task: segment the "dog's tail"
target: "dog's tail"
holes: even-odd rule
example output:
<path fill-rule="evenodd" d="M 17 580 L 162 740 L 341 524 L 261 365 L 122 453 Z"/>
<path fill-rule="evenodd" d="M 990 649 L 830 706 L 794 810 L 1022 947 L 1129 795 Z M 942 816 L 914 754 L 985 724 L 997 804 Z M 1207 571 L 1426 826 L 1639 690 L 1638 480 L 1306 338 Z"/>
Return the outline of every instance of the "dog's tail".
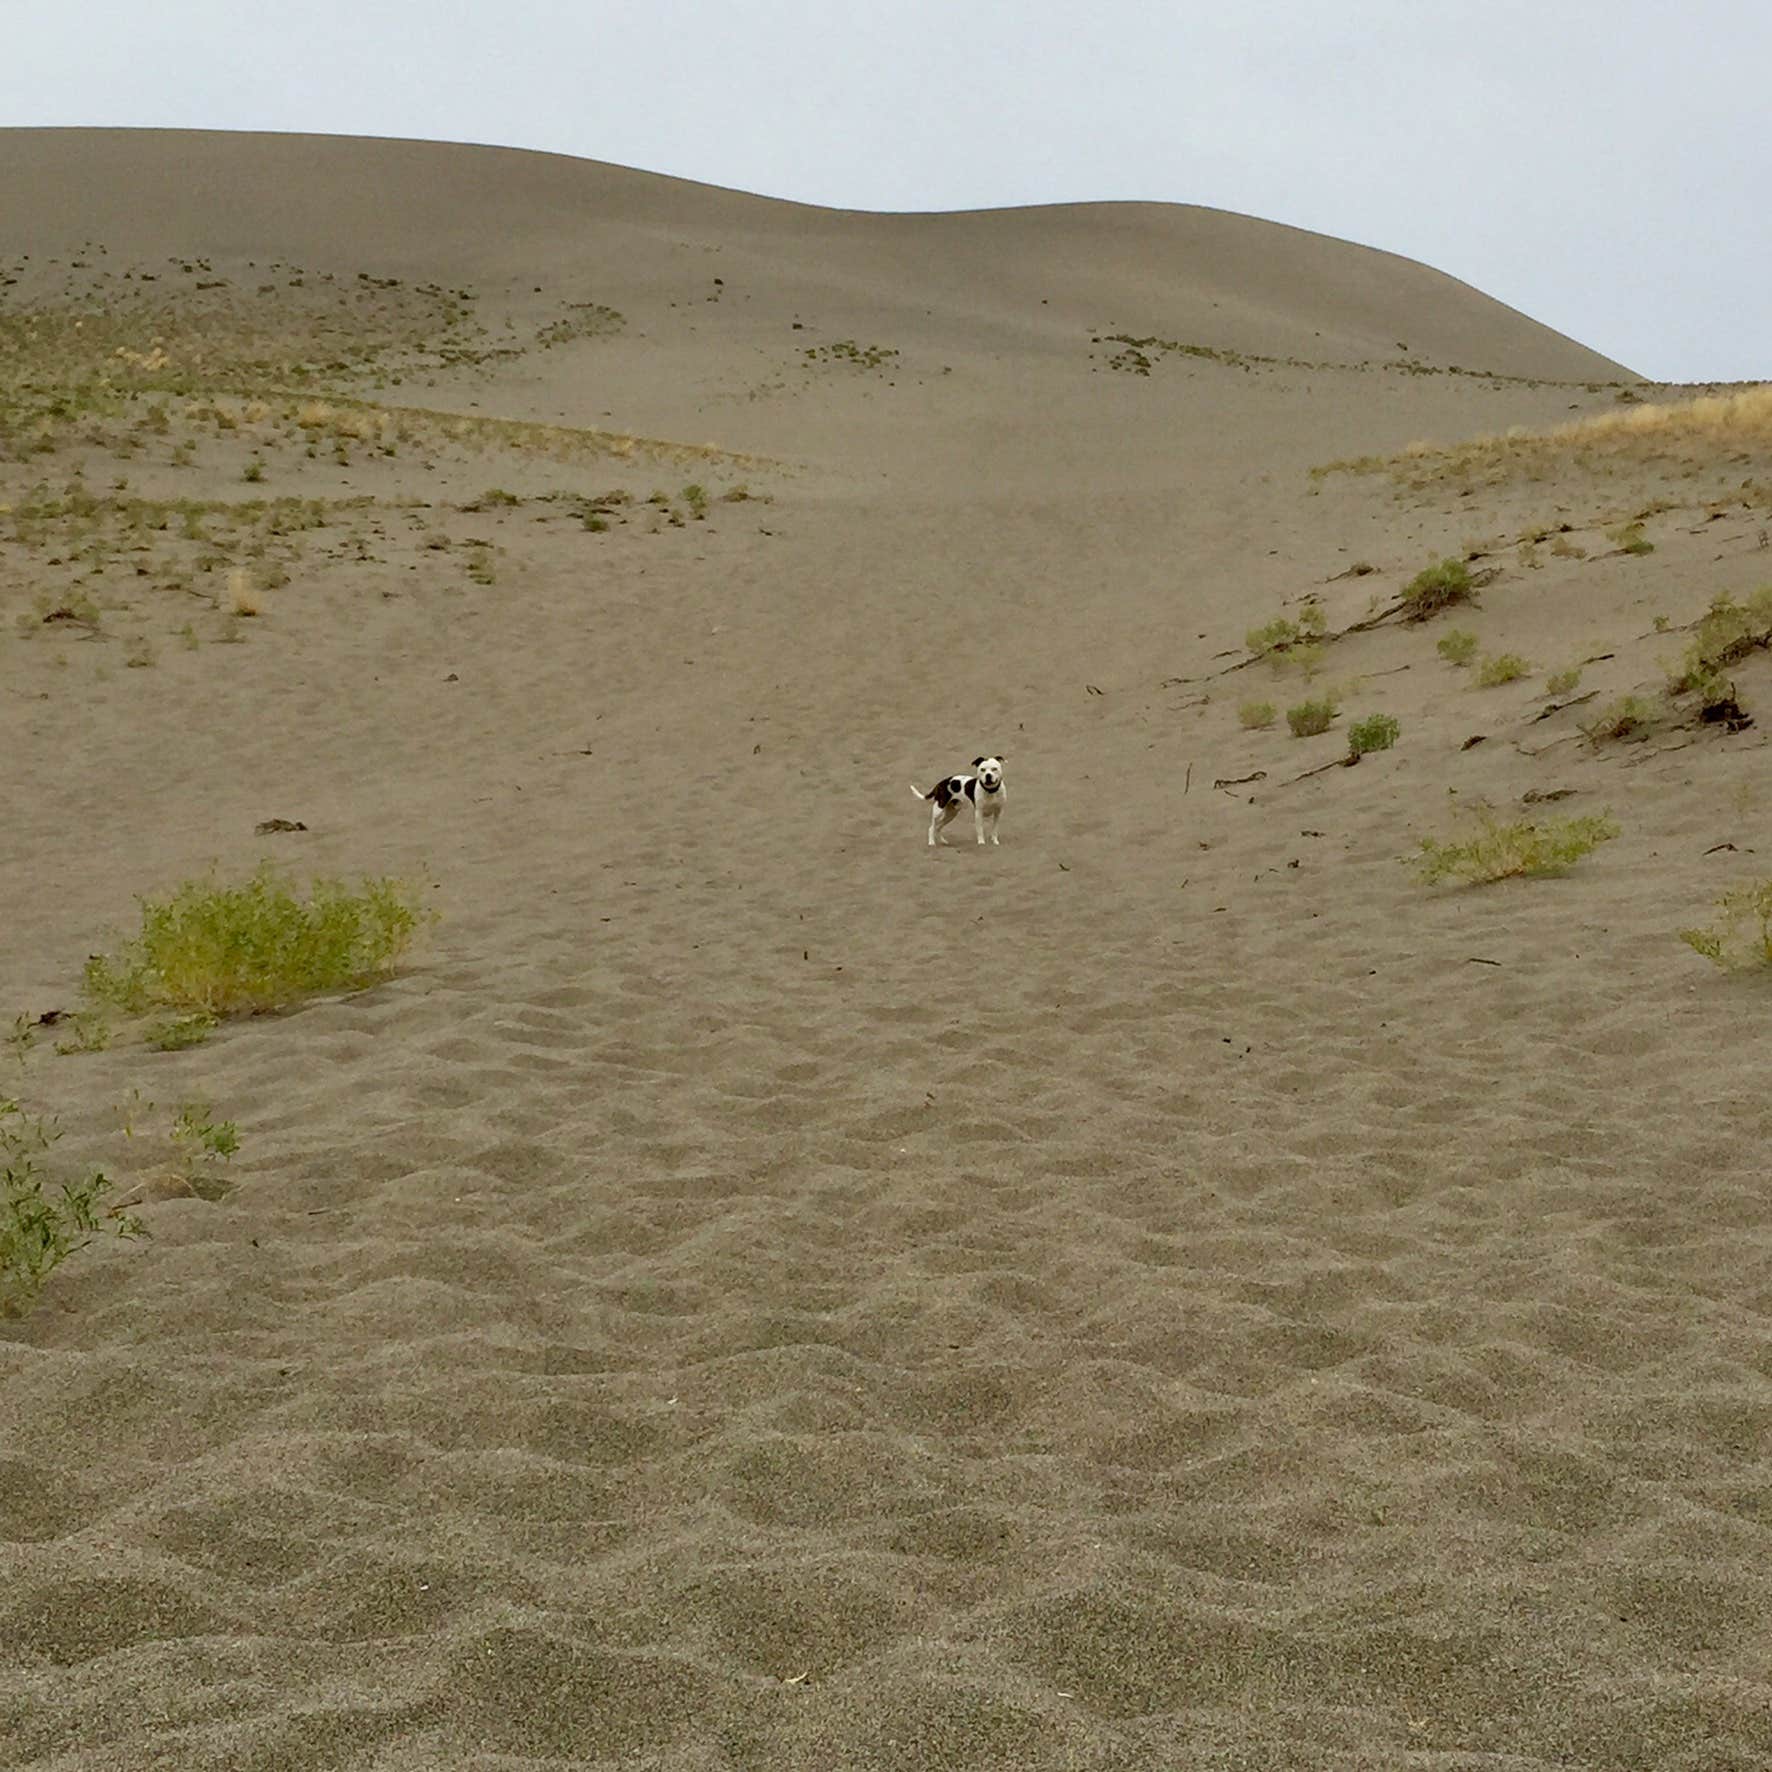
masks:
<path fill-rule="evenodd" d="M 923 801 L 927 801 L 933 798 L 933 793 L 922 790 L 918 788 L 912 782 L 911 789 L 914 796 Z"/>

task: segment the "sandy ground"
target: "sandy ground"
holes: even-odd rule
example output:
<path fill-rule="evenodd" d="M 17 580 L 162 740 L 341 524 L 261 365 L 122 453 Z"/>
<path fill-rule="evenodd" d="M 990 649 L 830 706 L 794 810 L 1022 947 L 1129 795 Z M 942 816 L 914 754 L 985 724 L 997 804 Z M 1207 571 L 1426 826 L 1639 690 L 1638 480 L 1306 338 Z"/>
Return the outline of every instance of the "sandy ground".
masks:
<path fill-rule="evenodd" d="M 544 156 L 370 142 L 0 131 L 1 312 L 103 310 L 121 290 L 194 291 L 180 254 L 242 291 L 367 276 L 465 289 L 498 355 L 349 384 L 379 402 L 663 438 L 587 461 L 484 439 L 306 453 L 248 415 L 185 462 L 77 427 L 44 453 L 0 450 L 0 506 L 82 481 L 152 499 L 353 498 L 220 642 L 210 576 L 163 592 L 160 535 L 92 570 L 54 526 L 0 533 L 0 1020 L 76 1005 L 83 959 L 128 928 L 135 896 L 272 858 L 298 873 L 428 873 L 441 922 L 394 982 L 157 1053 L 124 1028 L 102 1053 L 8 1049 L 0 1091 L 65 1129 L 53 1161 L 147 1191 L 144 1238 L 84 1250 L 0 1336 L 0 1735 L 16 1768 L 764 1768 L 1386 1768 L 1707 1772 L 1772 1766 L 1772 1204 L 1766 1187 L 1765 983 L 1715 972 L 1673 936 L 1767 864 L 1765 726 L 1590 746 L 1576 722 L 1615 695 L 1653 689 L 1708 600 L 1772 581 L 1763 463 L 1721 459 L 1704 485 L 1650 461 L 1476 488 L 1307 471 L 1332 459 L 1616 409 L 1628 372 L 1422 266 L 1243 218 L 1140 204 L 922 218 L 837 215 Z M 1315 682 L 1245 660 L 1244 632 L 1315 592 L 1337 630 L 1386 605 L 1423 564 L 1462 551 L 1498 574 L 1460 620 L 1531 671 L 1489 690 L 1435 656 L 1442 625 L 1384 624 L 1333 643 Z M 1427 889 L 1398 860 L 1465 807 L 1563 791 L 1551 812 L 1613 811 L 1623 833 L 1563 878 Z M 1001 848 L 929 848 L 908 790 L 991 750 L 1008 764 Z M 167 1197 L 167 1114 L 193 1100 L 240 1129 L 225 1198 Z M 1322 738 L 1240 726 L 1242 700 L 1288 704 L 1333 683 L 1346 711 Z M 1401 721 L 1396 749 L 1302 779 L 1375 710 Z M 1579 664 L 1598 702 L 1543 719 L 1546 672 Z M 616 311 L 606 330 L 538 342 L 578 302 Z M 103 610 L 93 627 L 41 617 L 80 590 Z M 1607 532 L 1642 511 L 1653 554 L 1622 553 Z M 623 492 L 596 530 L 558 497 Z M 1763 654 L 1738 673 L 1745 703 L 1772 685 Z M 1519 539 L 1566 523 L 1565 552 Z"/>

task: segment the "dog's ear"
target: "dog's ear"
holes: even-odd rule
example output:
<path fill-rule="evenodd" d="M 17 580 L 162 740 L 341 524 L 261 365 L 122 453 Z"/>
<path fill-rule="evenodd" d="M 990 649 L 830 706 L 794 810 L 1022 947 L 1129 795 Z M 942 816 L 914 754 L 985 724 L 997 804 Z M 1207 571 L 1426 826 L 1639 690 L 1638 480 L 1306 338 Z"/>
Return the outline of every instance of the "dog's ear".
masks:
<path fill-rule="evenodd" d="M 982 765 L 987 760 L 985 756 L 980 756 L 973 759 L 972 767 L 976 768 Z"/>

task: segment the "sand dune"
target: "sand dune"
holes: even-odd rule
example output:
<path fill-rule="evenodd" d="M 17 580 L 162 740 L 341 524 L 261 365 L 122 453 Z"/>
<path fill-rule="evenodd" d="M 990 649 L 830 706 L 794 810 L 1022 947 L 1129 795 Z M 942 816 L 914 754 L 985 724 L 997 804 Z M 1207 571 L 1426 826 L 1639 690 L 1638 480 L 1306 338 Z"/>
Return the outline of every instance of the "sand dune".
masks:
<path fill-rule="evenodd" d="M 842 215 L 550 156 L 417 144 L 247 136 L 0 131 L 0 809 L 0 1021 L 76 1005 L 81 965 L 153 894 L 207 868 L 429 874 L 443 921 L 397 980 L 155 1053 L 125 1024 L 100 1052 L 9 1047 L 0 1093 L 62 1123 L 57 1173 L 98 1165 L 145 1197 L 146 1238 L 85 1249 L 0 1336 L 0 1732 L 17 1767 L 1294 1768 L 1747 1768 L 1771 1765 L 1772 1218 L 1763 1175 L 1763 980 L 1720 974 L 1674 938 L 1726 887 L 1764 876 L 1765 727 L 1699 726 L 1658 687 L 1709 601 L 1772 582 L 1772 466 L 1755 440 L 1383 473 L 1313 466 L 1605 412 L 1655 389 L 1460 283 L 1392 256 L 1209 210 L 1117 204 L 936 217 Z M 1622 833 L 1563 878 L 1426 889 L 1397 858 L 1479 800 L 1510 814 L 1613 811 Z M 1454 616 L 1347 632 L 1314 669 L 1247 663 L 1246 632 L 1317 597 L 1333 632 L 1364 622 L 1445 554 L 1490 577 Z M 991 748 L 1008 759 L 1002 848 L 930 850 L 904 788 Z M 181 1192 L 168 1118 L 192 1101 L 239 1126 L 223 1198 Z M 1486 690 L 1435 652 L 1455 624 L 1529 668 Z M 1627 693 L 1654 703 L 1646 737 L 1593 745 L 1580 726 Z M 1343 711 L 1327 735 L 1292 739 L 1282 710 L 1333 685 Z M 1396 715 L 1398 746 L 1338 770 L 1354 718 Z M 1734 667 L 1749 714 L 1772 676 L 1759 650 Z"/>

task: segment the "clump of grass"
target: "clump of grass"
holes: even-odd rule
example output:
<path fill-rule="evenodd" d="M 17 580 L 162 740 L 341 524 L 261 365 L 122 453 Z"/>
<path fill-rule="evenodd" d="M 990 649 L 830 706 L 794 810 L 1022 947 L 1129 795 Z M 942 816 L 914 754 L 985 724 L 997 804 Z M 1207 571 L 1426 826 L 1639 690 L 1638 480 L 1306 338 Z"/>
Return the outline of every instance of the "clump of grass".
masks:
<path fill-rule="evenodd" d="M 1469 664 L 1476 653 L 1478 644 L 1477 636 L 1469 630 L 1453 629 L 1436 641 L 1436 651 L 1448 663 L 1456 667 L 1463 667 Z"/>
<path fill-rule="evenodd" d="M 1395 717 L 1383 713 L 1370 715 L 1349 727 L 1350 756 L 1357 758 L 1369 752 L 1387 750 L 1394 746 L 1400 734 L 1400 725 Z"/>
<path fill-rule="evenodd" d="M 1302 606 L 1297 620 L 1281 615 L 1247 632 L 1244 643 L 1251 653 L 1263 657 L 1285 653 L 1301 647 L 1309 647 L 1321 641 L 1326 631 L 1326 617 L 1320 604 L 1309 598 Z"/>
<path fill-rule="evenodd" d="M 0 1101 L 0 1316 L 21 1316 L 35 1300 L 51 1272 L 102 1234 L 132 1237 L 142 1233 L 139 1220 L 120 1214 L 107 1226 L 100 1218 L 100 1205 L 113 1186 L 102 1172 L 61 1182 L 58 1191 L 51 1193 L 39 1161 L 59 1136 L 57 1129 L 23 1113 L 16 1101 Z"/>
<path fill-rule="evenodd" d="M 92 1010 L 82 1010 L 63 1018 L 70 1032 L 57 1041 L 53 1050 L 61 1057 L 107 1050 L 111 1042 L 112 1029 L 103 1016 Z"/>
<path fill-rule="evenodd" d="M 1621 409 L 1572 421 L 1544 431 L 1515 430 L 1445 447 L 1418 444 L 1392 456 L 1373 456 L 1328 464 L 1312 473 L 1389 471 L 1419 488 L 1454 478 L 1491 485 L 1511 476 L 1551 474 L 1572 463 L 1598 471 L 1633 462 L 1663 464 L 1728 462 L 1772 448 L 1772 386 L 1758 386 L 1729 393 L 1676 402 L 1648 402 L 1620 395 Z"/>
<path fill-rule="evenodd" d="M 1640 521 L 1634 521 L 1609 532 L 1609 538 L 1615 542 L 1621 552 L 1636 556 L 1646 555 L 1655 551 L 1654 544 L 1648 541 L 1644 535 Z"/>
<path fill-rule="evenodd" d="M 1293 736 L 1299 738 L 1318 735 L 1328 730 L 1340 709 L 1335 697 L 1326 695 L 1297 704 L 1287 710 L 1286 719 Z"/>
<path fill-rule="evenodd" d="M 708 495 L 704 486 L 698 483 L 692 483 L 684 486 L 682 496 L 694 519 L 698 521 L 705 519 L 708 502 Z"/>
<path fill-rule="evenodd" d="M 1426 620 L 1448 608 L 1470 600 L 1474 592 L 1468 566 L 1463 559 L 1449 557 L 1422 570 L 1403 588 L 1404 618 L 1413 621 Z"/>
<path fill-rule="evenodd" d="M 1570 693 L 1579 685 L 1583 670 L 1578 666 L 1571 666 L 1561 671 L 1555 672 L 1547 678 L 1545 687 L 1548 694 L 1554 696 Z"/>
<path fill-rule="evenodd" d="M 1479 687 L 1496 687 L 1518 679 L 1524 675 L 1529 668 L 1529 662 L 1517 654 L 1506 653 L 1484 657 L 1478 666 L 1477 679 Z"/>
<path fill-rule="evenodd" d="M 1694 928 L 1678 931 L 1679 939 L 1721 967 L 1772 966 L 1772 878 L 1724 892 L 1715 902 L 1722 915 L 1721 925 L 1710 928 Z"/>
<path fill-rule="evenodd" d="M 1239 721 L 1244 729 L 1254 730 L 1271 728 L 1276 718 L 1276 708 L 1272 702 L 1250 700 L 1241 704 L 1238 711 Z"/>
<path fill-rule="evenodd" d="M 1668 691 L 1675 695 L 1712 686 L 1727 668 L 1755 650 L 1772 646 L 1772 585 L 1754 592 L 1743 604 L 1726 593 L 1715 597 L 1696 629 L 1680 665 L 1668 672 Z"/>
<path fill-rule="evenodd" d="M 1638 738 L 1646 735 L 1654 717 L 1654 709 L 1648 702 L 1634 695 L 1627 695 L 1608 705 L 1592 722 L 1583 727 L 1584 735 L 1596 746 L 1610 740 Z"/>
<path fill-rule="evenodd" d="M 203 1043 L 217 1024 L 217 1017 L 205 1012 L 171 1016 L 148 1025 L 143 1031 L 144 1041 L 156 1051 L 184 1050 Z"/>
<path fill-rule="evenodd" d="M 169 1011 L 176 1017 L 219 1018 L 276 1011 L 317 994 L 363 989 L 390 976 L 425 920 L 414 886 L 395 879 L 365 879 L 357 892 L 337 880 L 316 880 L 305 898 L 268 866 L 238 885 L 189 880 L 165 900 L 141 899 L 141 932 L 113 955 L 95 955 L 87 964 L 84 983 L 91 999 L 132 1015 Z"/>
<path fill-rule="evenodd" d="M 1539 824 L 1527 819 L 1503 824 L 1491 810 L 1483 809 L 1465 835 L 1447 841 L 1421 838 L 1418 855 L 1406 859 L 1424 884 L 1432 885 L 1451 878 L 1469 883 L 1486 883 L 1517 876 L 1537 876 L 1562 873 L 1601 844 L 1618 836 L 1620 827 L 1608 814 L 1587 815 Z"/>

